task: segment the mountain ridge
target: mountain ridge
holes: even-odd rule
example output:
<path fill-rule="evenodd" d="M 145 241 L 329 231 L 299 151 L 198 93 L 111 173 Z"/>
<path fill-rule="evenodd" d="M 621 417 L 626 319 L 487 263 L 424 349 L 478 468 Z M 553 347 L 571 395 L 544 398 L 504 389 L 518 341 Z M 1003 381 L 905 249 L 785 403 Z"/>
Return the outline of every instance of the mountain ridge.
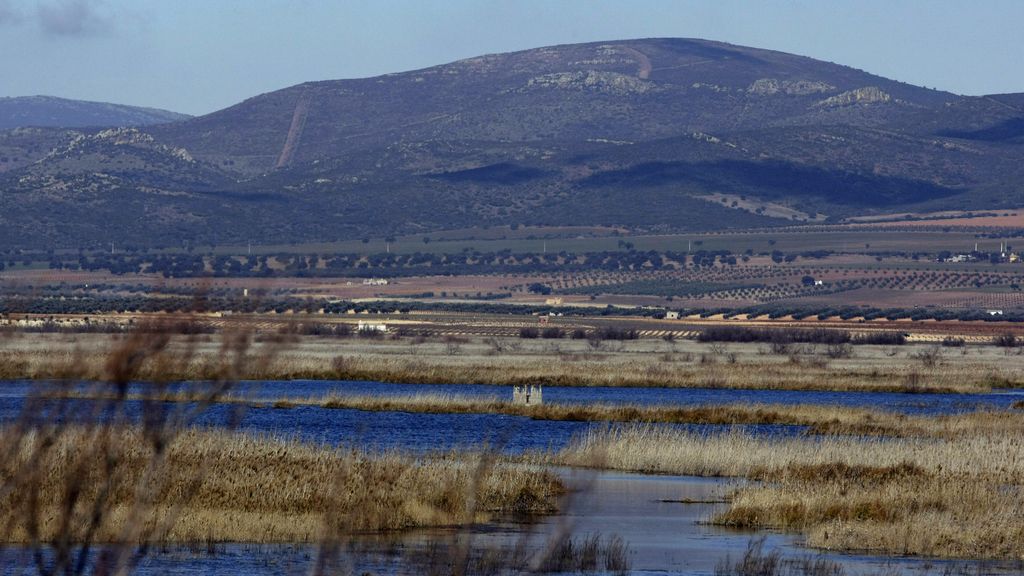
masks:
<path fill-rule="evenodd" d="M 696 39 L 643 39 L 565 45 L 476 57 L 413 71 L 359 79 L 308 82 L 259 95 L 214 113 L 99 138 L 101 131 L 0 133 L 0 206 L 28 216 L 27 222 L 7 217 L 5 244 L 21 238 L 37 243 L 112 241 L 115 235 L 145 235 L 148 244 L 240 241 L 255 235 L 283 243 L 416 233 L 478 224 L 613 225 L 638 230 L 672 231 L 794 224 L 789 220 L 722 206 L 708 197 L 738 196 L 798 207 L 805 213 L 838 217 L 883 211 L 1020 206 L 1024 201 L 1019 185 L 1024 152 L 1018 133 L 1022 95 L 965 96 L 919 87 L 804 56 Z M 58 236 L 40 210 L 44 200 L 76 216 L 75 232 Z M 21 154 L 18 162 L 3 164 L 4 143 Z M 68 147 L 68 141 L 88 139 L 86 148 Z M 112 218 L 122 225 L 99 227 Z"/>
<path fill-rule="evenodd" d="M 160 123 L 184 120 L 192 116 L 162 109 L 84 100 L 78 100 L 42 95 L 0 98 L 0 129 L 35 127 L 77 128 L 135 126 L 145 126 Z"/>

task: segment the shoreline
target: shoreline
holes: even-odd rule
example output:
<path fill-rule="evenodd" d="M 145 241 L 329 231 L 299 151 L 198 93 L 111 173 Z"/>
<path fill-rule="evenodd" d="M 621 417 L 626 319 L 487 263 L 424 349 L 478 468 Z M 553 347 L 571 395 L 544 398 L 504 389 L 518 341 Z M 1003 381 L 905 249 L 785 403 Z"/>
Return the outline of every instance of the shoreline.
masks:
<path fill-rule="evenodd" d="M 804 435 L 819 436 L 848 435 L 898 438 L 907 437 L 952 437 L 964 433 L 1024 432 L 1024 413 L 1016 406 L 1005 409 L 987 407 L 973 411 L 953 414 L 913 415 L 872 408 L 817 404 L 746 403 L 740 402 L 675 406 L 633 404 L 569 403 L 551 403 L 529 406 L 494 398 L 482 399 L 442 393 L 411 394 L 388 396 L 330 393 L 319 397 L 256 398 L 226 394 L 211 401 L 215 404 L 234 404 L 260 410 L 288 410 L 300 407 L 313 407 L 329 410 L 347 410 L 425 414 L 463 414 L 516 416 L 541 421 L 564 421 L 618 424 L 666 424 L 735 426 L 750 425 L 804 426 Z M 87 391 L 43 392 L 40 397 L 44 399 L 124 400 L 187 403 L 207 401 L 200 389 L 190 394 L 173 392 L 147 393 L 132 393 L 122 396 Z"/>

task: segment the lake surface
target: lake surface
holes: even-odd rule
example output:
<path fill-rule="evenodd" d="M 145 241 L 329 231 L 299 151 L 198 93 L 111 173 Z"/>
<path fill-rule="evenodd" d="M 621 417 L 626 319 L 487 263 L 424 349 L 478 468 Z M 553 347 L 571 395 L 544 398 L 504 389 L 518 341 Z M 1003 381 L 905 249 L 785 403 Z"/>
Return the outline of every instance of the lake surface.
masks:
<path fill-rule="evenodd" d="M 986 394 L 913 394 L 882 392 L 853 392 L 721 389 L 713 388 L 678 388 L 570 387 L 544 386 L 543 391 L 545 403 L 585 403 L 687 406 L 709 404 L 746 403 L 812 404 L 878 408 L 909 414 L 945 414 L 976 410 L 981 408 L 1006 409 L 1015 401 L 1024 399 L 1024 390 L 998 391 Z M 256 398 L 317 397 L 330 393 L 385 396 L 433 393 L 485 398 L 512 399 L 512 387 L 474 384 L 397 384 L 362 381 L 299 381 L 284 381 L 244 382 L 238 385 L 240 390 Z"/>
<path fill-rule="evenodd" d="M 529 450 L 560 449 L 576 434 L 608 425 L 603 423 L 534 420 L 525 417 L 496 414 L 426 414 L 403 412 L 368 412 L 350 409 L 326 409 L 310 405 L 278 410 L 267 405 L 245 408 L 239 419 L 239 406 L 215 405 L 199 420 L 200 424 L 218 426 L 232 421 L 241 430 L 295 438 L 332 445 L 360 446 L 376 450 L 396 448 L 419 451 L 485 446 L 514 454 Z M 570 404 L 587 403 L 686 406 L 735 403 L 784 404 L 811 404 L 877 408 L 909 414 L 947 414 L 983 409 L 1005 409 L 1024 396 L 1018 391 L 968 395 L 946 394 L 926 394 L 665 388 L 567 387 L 544 387 L 544 402 Z M 281 398 L 321 397 L 330 394 L 379 396 L 383 397 L 427 393 L 487 399 L 512 397 L 511 387 L 483 385 L 430 385 L 351 381 L 268 381 L 238 383 L 232 391 L 260 401 Z M 39 383 L 0 381 L 0 422 L 9 422 L 21 415 L 26 397 Z M 793 435 L 801 433 L 805 427 L 768 425 L 734 426 L 692 425 L 663 425 L 683 430 L 706 433 L 740 429 L 759 435 Z M 80 401 L 68 417 L 85 417 L 93 412 L 88 401 Z"/>
<path fill-rule="evenodd" d="M 567 421 L 534 420 L 527 417 L 498 414 L 436 414 L 393 411 L 371 412 L 352 409 L 328 409 L 315 406 L 297 406 L 285 409 L 220 404 L 212 406 L 195 421 L 198 426 L 229 426 L 243 431 L 336 446 L 356 446 L 374 451 L 396 449 L 419 452 L 444 451 L 458 448 L 491 449 L 510 454 L 519 454 L 528 450 L 557 450 L 567 445 L 574 435 L 593 429 L 607 427 L 607 423 Z M 97 402 L 89 400 L 63 400 L 43 403 L 44 409 L 34 411 L 42 422 L 53 419 L 58 409 L 66 411 L 59 418 L 71 421 L 96 419 Z M 758 435 L 797 435 L 805 429 L 801 426 L 754 425 L 744 426 L 712 425 L 667 425 L 663 426 L 695 432 L 710 433 L 741 429 Z M 0 397 L 0 423 L 13 421 L 23 414 L 25 396 Z M 140 402 L 128 402 L 124 408 L 130 418 L 137 420 L 141 414 Z"/>

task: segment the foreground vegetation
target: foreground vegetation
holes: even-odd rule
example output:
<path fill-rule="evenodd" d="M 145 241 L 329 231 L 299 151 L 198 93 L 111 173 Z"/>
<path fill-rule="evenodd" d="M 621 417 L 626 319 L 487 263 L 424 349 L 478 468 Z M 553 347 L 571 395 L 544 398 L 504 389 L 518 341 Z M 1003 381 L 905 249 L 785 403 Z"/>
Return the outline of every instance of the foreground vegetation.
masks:
<path fill-rule="evenodd" d="M 558 478 L 542 469 L 499 463 L 488 453 L 413 455 L 395 452 L 373 453 L 232 432 L 238 416 L 233 411 L 211 428 L 198 423 L 209 407 L 225 398 L 245 368 L 264 366 L 273 359 L 274 348 L 253 355 L 248 333 L 225 333 L 208 368 L 211 380 L 189 388 L 190 403 L 169 404 L 160 399 L 180 387 L 162 376 L 149 383 L 150 396 L 129 398 L 127 384 L 138 380 L 146 368 L 160 375 L 195 358 L 197 341 L 193 337 L 171 347 L 171 336 L 155 326 L 117 341 L 103 357 L 101 380 L 113 383 L 102 397 L 91 403 L 32 393 L 25 399 L 22 413 L 0 426 L 0 544 L 14 544 L 37 574 L 130 574 L 144 556 L 168 544 L 183 544 L 193 549 L 214 549 L 219 542 L 274 543 L 312 543 L 317 551 L 315 574 L 334 573 L 344 543 L 361 534 L 428 526 L 465 527 L 500 516 L 554 513 L 565 489 Z M 459 573 L 468 574 L 469 554 L 457 540 L 424 560 L 460 566 Z M 627 566 L 622 542 L 611 539 L 597 547 L 606 566 Z M 77 381 L 85 374 L 72 362 L 57 376 Z M 573 568 L 587 565 L 591 558 L 570 554 L 564 561 Z M 552 542 L 552 550 L 575 543 L 567 534 Z M 541 564 L 555 558 L 552 552 L 527 559 Z M 511 561 L 524 562 L 523 557 L 504 553 Z"/>
<path fill-rule="evenodd" d="M 13 440 L 7 431 L 1 440 L 11 456 L 0 466 L 0 481 L 5 488 L 0 507 L 5 542 L 22 543 L 66 538 L 75 541 L 117 542 L 129 533 L 156 543 L 259 542 L 318 542 L 327 533 L 346 534 L 427 526 L 446 526 L 485 521 L 494 513 L 540 514 L 553 512 L 562 485 L 553 475 L 521 467 L 497 465 L 480 455 L 418 457 L 397 453 L 373 454 L 216 430 L 187 430 L 176 436 L 159 458 L 139 427 L 119 430 L 67 428 L 44 445 L 45 434 L 27 434 Z M 98 522 L 93 521 L 96 508 L 103 510 Z"/>
<path fill-rule="evenodd" d="M 870 438 L 843 436 L 808 438 L 760 438 L 741 433 L 698 435 L 644 425 L 592 431 L 548 459 L 561 464 L 649 472 L 749 478 L 760 482 L 740 486 L 731 497 L 728 508 L 713 519 L 716 523 L 747 528 L 779 528 L 804 532 L 810 546 L 837 550 L 940 557 L 1018 559 L 1024 555 L 1024 422 L 1014 430 L 963 432 L 951 437 Z"/>

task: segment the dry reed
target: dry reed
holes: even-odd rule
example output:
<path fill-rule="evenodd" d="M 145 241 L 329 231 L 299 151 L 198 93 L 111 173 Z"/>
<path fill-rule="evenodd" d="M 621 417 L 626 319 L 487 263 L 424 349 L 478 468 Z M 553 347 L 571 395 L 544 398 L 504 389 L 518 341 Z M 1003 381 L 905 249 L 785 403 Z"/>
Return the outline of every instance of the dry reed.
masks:
<path fill-rule="evenodd" d="M 21 416 L 0 430 L 0 542 L 26 545 L 36 572 L 43 574 L 127 574 L 158 544 L 177 542 L 314 542 L 329 557 L 330 543 L 362 531 L 396 530 L 418 526 L 461 525 L 485 520 L 492 514 L 533 514 L 552 512 L 562 484 L 552 475 L 540 470 L 495 463 L 488 454 L 423 457 L 393 453 L 375 455 L 232 433 L 237 413 L 231 410 L 219 429 L 197 428 L 198 419 L 211 405 L 224 399 L 241 375 L 267 371 L 281 348 L 264 346 L 254 351 L 247 332 L 224 332 L 215 351 L 198 354 L 202 337 L 175 338 L 162 326 L 149 326 L 114 342 L 114 349 L 95 356 L 76 349 L 53 357 L 46 376 L 64 381 L 99 380 L 89 402 L 50 393 L 29 395 Z M 204 381 L 183 386 L 174 382 L 182 366 L 201 366 Z M 129 394 L 129 384 L 144 378 L 148 380 L 143 397 Z M 177 393 L 189 397 L 188 403 L 168 403 L 164 400 Z"/>
<path fill-rule="evenodd" d="M 291 349 L 276 353 L 271 361 L 247 364 L 239 378 L 254 380 L 370 380 L 403 383 L 476 383 L 502 385 L 538 384 L 568 386 L 695 387 L 761 389 L 976 393 L 999 387 L 1013 387 L 1024 383 L 1024 367 L 1017 362 L 998 362 L 988 356 L 963 358 L 929 367 L 891 358 L 859 356 L 853 359 L 832 360 L 820 355 L 804 355 L 799 362 L 789 362 L 781 356 L 743 354 L 734 363 L 705 350 L 706 345 L 687 344 L 705 351 L 698 356 L 665 354 L 622 351 L 571 351 L 540 349 L 495 353 L 478 343 L 464 345 L 460 354 L 450 354 L 445 345 L 431 342 L 396 344 L 386 341 L 328 341 L 305 337 Z M 49 379 L 71 365 L 87 380 L 105 379 L 103 347 L 81 347 L 74 337 L 65 342 L 42 335 L 28 335 L 20 346 L 4 346 L 0 351 L 0 379 Z M 189 360 L 172 366 L 156 366 L 146 361 L 139 368 L 139 378 L 164 377 L 180 380 L 205 380 L 217 369 L 216 351 L 201 346 Z M 255 350 L 279 346 L 273 342 L 257 343 Z M 207 336 L 214 346 L 219 336 Z M 580 345 L 569 340 L 564 347 Z M 814 363 L 808 359 L 828 359 Z M 642 342 L 634 346 L 651 346 Z"/>
<path fill-rule="evenodd" d="M 1024 434 L 982 431 L 950 437 L 889 439 L 845 437 L 796 438 L 759 438 L 745 434 L 699 435 L 647 426 L 631 426 L 589 432 L 549 460 L 578 467 L 596 464 L 602 467 L 645 472 L 744 477 L 762 481 L 737 489 L 726 511 L 715 518 L 715 522 L 744 527 L 773 527 L 803 531 L 812 546 L 841 550 L 970 558 L 1024 558 Z"/>
<path fill-rule="evenodd" d="M 20 435 L 15 456 L 4 464 L 2 477 L 9 489 L 0 504 L 6 542 L 30 542 L 34 537 L 47 542 L 59 537 L 83 542 L 90 525 L 92 504 L 103 498 L 107 511 L 91 537 L 98 542 L 118 541 L 138 501 L 142 480 L 149 481 L 151 505 L 145 515 L 136 519 L 154 542 L 318 542 L 326 523 L 333 531 L 350 533 L 486 521 L 491 513 L 539 514 L 552 512 L 562 486 L 552 474 L 515 465 L 484 465 L 485 455 L 419 457 L 397 453 L 371 454 L 224 431 L 193 429 L 178 433 L 166 449 L 166 461 L 156 472 L 147 469 L 155 455 L 140 428 L 96 431 L 68 428 L 41 456 L 41 435 Z M 109 443 L 105 459 L 95 459 L 91 444 Z M 67 488 L 72 485 L 79 492 L 75 506 L 67 511 Z M 4 446 L 12 439 L 2 434 Z"/>

